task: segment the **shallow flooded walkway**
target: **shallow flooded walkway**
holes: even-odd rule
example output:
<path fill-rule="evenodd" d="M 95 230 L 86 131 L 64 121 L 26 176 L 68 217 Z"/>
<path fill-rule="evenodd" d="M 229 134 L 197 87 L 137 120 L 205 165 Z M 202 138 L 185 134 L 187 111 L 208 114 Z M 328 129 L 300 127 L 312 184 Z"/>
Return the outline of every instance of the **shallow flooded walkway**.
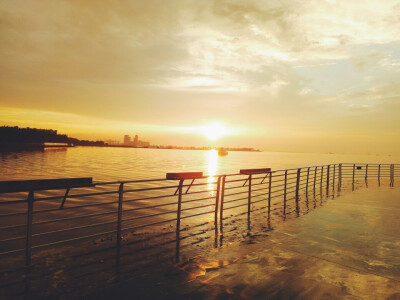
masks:
<path fill-rule="evenodd" d="M 90 298 L 161 299 L 400 299 L 400 189 L 376 188 L 361 189 L 327 201 L 318 209 L 310 211 L 307 215 L 286 221 L 270 231 L 254 233 L 246 238 L 244 242 L 232 242 L 174 266 L 161 266 L 118 286 L 93 294 Z"/>

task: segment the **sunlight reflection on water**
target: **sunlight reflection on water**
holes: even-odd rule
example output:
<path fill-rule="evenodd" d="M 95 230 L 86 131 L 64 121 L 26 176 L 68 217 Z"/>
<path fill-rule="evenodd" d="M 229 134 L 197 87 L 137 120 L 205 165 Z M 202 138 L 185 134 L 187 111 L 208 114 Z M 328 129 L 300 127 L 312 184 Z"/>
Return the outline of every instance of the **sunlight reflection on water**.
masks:
<path fill-rule="evenodd" d="M 274 170 L 325 164 L 357 162 L 358 163 L 391 163 L 400 161 L 399 157 L 392 156 L 325 154 L 303 153 L 267 152 L 243 152 L 229 151 L 229 155 L 220 157 L 217 151 L 158 149 L 120 148 L 86 147 L 77 147 L 59 151 L 39 151 L 4 153 L 0 153 L 0 180 L 21 180 L 45 178 L 92 177 L 96 181 L 105 181 L 165 178 L 165 172 L 202 172 L 206 175 L 227 174 L 238 173 L 241 168 L 264 168 L 269 167 Z M 209 182 L 216 180 L 215 176 Z"/>
<path fill-rule="evenodd" d="M 208 151 L 207 152 L 207 175 L 211 175 L 210 176 L 208 179 L 208 190 L 211 190 L 215 188 L 213 184 L 211 183 L 215 182 L 216 178 L 215 175 L 217 175 L 218 167 L 218 161 L 219 157 L 218 156 L 218 152 L 215 150 L 210 150 Z"/>

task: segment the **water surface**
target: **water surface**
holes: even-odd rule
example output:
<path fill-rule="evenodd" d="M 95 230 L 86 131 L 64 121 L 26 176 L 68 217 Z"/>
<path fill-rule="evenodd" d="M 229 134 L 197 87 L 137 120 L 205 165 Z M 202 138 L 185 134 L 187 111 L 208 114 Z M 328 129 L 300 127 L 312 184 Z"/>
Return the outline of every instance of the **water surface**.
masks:
<path fill-rule="evenodd" d="M 22 180 L 44 178 L 92 177 L 95 181 L 130 180 L 148 178 L 164 178 L 166 172 L 179 172 L 200 171 L 208 175 L 236 173 L 242 168 L 261 168 L 270 167 L 274 170 L 325 164 L 344 163 L 395 163 L 400 161 L 399 157 L 388 156 L 299 153 L 271 152 L 229 152 L 228 156 L 219 157 L 217 151 L 154 149 L 126 148 L 82 147 L 75 147 L 62 150 L 54 150 L 6 153 L 0 153 L 0 180 Z"/>

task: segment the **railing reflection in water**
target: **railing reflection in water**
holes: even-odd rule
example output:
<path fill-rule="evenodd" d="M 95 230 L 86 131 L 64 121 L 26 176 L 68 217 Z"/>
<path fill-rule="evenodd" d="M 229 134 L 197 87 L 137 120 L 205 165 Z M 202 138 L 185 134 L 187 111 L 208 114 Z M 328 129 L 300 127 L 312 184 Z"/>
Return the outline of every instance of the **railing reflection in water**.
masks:
<path fill-rule="evenodd" d="M 324 199 L 334 198 L 346 184 L 353 190 L 361 183 L 367 187 L 373 180 L 378 186 L 387 181 L 392 188 L 400 174 L 399 165 L 377 164 L 333 164 L 321 166 L 251 173 L 216 175 L 216 169 L 207 170 L 211 176 L 184 180 L 171 180 L 163 179 L 97 183 L 92 187 L 75 187 L 63 189 L 8 193 L 3 193 L 0 202 L 0 255 L 1 288 L 6 294 L 21 291 L 21 278 L 25 278 L 25 293 L 31 293 L 30 282 L 35 281 L 37 290 L 54 280 L 54 276 L 61 268 L 65 274 L 71 271 L 77 284 L 86 278 L 108 269 L 116 271 L 113 278 L 116 282 L 124 279 L 132 270 L 158 262 L 162 257 L 174 257 L 175 261 L 180 261 L 182 248 L 187 246 L 190 253 L 198 245 L 212 239 L 214 247 L 222 246 L 225 238 L 244 231 L 245 235 L 272 229 L 272 225 L 291 216 L 297 216 L 322 204 Z"/>

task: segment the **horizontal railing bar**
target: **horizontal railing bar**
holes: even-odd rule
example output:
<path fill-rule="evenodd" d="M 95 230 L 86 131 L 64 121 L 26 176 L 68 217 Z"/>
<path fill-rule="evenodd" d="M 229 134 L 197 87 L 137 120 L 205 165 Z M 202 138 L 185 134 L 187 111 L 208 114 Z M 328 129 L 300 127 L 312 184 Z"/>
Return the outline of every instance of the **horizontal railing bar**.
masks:
<path fill-rule="evenodd" d="M 215 185 L 219 182 L 217 181 L 211 181 L 213 182 L 208 182 L 196 183 L 184 185 L 181 187 L 185 188 L 183 187 L 190 187 L 188 186 L 193 187 L 200 186 Z"/>
<path fill-rule="evenodd" d="M 215 206 L 215 203 L 210 203 L 212 204 L 200 205 L 202 206 L 193 207 L 182 209 L 181 208 L 181 212 L 184 211 L 186 211 L 196 209 L 202 208 L 206 207 Z"/>
<path fill-rule="evenodd" d="M 165 220 L 153 223 L 146 224 L 130 227 L 125 228 L 121 229 L 122 231 L 138 229 L 138 228 L 142 228 L 150 226 L 159 225 L 165 223 L 176 221 L 176 218 L 174 219 Z"/>
<path fill-rule="evenodd" d="M 256 198 L 256 197 L 268 195 L 268 192 L 264 193 L 258 194 L 252 194 L 252 198 Z"/>
<path fill-rule="evenodd" d="M 271 173 L 273 178 L 275 179 L 280 177 L 284 177 L 286 175 L 284 173 L 280 174 L 276 174 L 276 172 L 273 172 Z M 283 178 L 282 180 L 284 180 Z"/>
<path fill-rule="evenodd" d="M 283 193 L 277 195 L 271 196 L 271 199 L 277 198 L 282 196 L 285 194 Z M 287 198 L 287 200 L 288 200 L 288 199 Z"/>
<path fill-rule="evenodd" d="M 156 187 L 146 188 L 134 189 L 130 189 L 124 190 L 124 193 L 135 192 L 149 191 L 156 190 L 173 189 L 175 189 L 179 187 L 176 185 L 172 186 L 168 186 Z"/>
<path fill-rule="evenodd" d="M 58 211 L 58 212 L 68 210 L 82 208 L 90 207 L 107 206 L 105 205 L 119 204 L 115 201 L 110 201 L 112 202 L 104 202 L 93 204 L 82 205 L 65 207 L 65 205 L 61 210 L 60 208 L 56 208 L 44 210 L 34 211 L 35 214 L 42 213 L 44 213 Z"/>
<path fill-rule="evenodd" d="M 211 197 L 207 197 L 195 199 L 182 201 L 181 203 L 187 203 L 201 201 L 215 199 L 215 196 L 209 196 Z"/>
<path fill-rule="evenodd" d="M 227 197 L 240 194 L 247 193 L 248 193 L 248 189 L 247 189 L 244 191 L 239 192 L 228 194 L 223 195 L 226 197 Z"/>
<path fill-rule="evenodd" d="M 295 168 L 285 169 L 275 170 L 271 172 L 273 173 L 278 172 L 293 171 L 297 171 L 298 169 L 302 169 L 307 170 L 308 168 L 315 170 L 316 167 L 320 168 L 323 167 L 324 167 L 324 168 L 328 166 L 329 165 L 320 165 L 316 166 L 305 167 Z M 333 164 L 330 165 L 333 166 Z M 289 175 L 289 172 L 288 173 Z"/>
<path fill-rule="evenodd" d="M 0 230 L 13 229 L 19 228 L 21 227 L 25 227 L 28 225 L 24 224 L 18 224 L 16 225 L 7 226 L 3 227 L 0 227 Z"/>
<path fill-rule="evenodd" d="M 69 231 L 81 229 L 95 227 L 102 226 L 110 224 L 114 224 L 116 223 L 115 219 L 114 221 L 105 222 L 101 223 L 91 224 L 75 227 L 64 229 L 56 230 L 48 232 L 44 232 L 33 234 L 32 233 L 32 237 L 42 236 L 45 235 L 57 233 L 67 232 Z"/>
<path fill-rule="evenodd" d="M 245 178 L 234 180 L 226 180 L 225 183 L 228 184 L 226 183 L 239 182 L 245 182 L 247 180 L 248 176 Z"/>
<path fill-rule="evenodd" d="M 50 223 L 59 222 L 68 221 L 76 219 L 80 219 L 84 218 L 101 216 L 106 215 L 112 214 L 116 214 L 118 212 L 114 211 L 109 211 L 111 212 L 105 212 L 97 214 L 82 215 L 71 217 L 62 218 L 56 219 L 47 220 L 33 223 L 32 225 L 42 225 Z"/>
<path fill-rule="evenodd" d="M 2 214 L 1 213 L 0 218 L 4 217 L 4 218 L 8 217 L 19 216 L 23 215 L 27 215 L 27 212 L 20 212 L 18 213 Z"/>
<path fill-rule="evenodd" d="M 142 219 L 146 218 L 159 216 L 168 214 L 175 213 L 176 215 L 176 211 L 167 211 L 163 212 L 151 215 L 146 215 L 137 217 L 125 218 L 125 219 L 123 218 L 122 220 L 123 222 L 135 220 Z"/>
<path fill-rule="evenodd" d="M 165 178 L 161 178 L 159 179 L 152 179 L 134 180 L 122 181 L 104 182 L 95 182 L 94 185 L 103 185 L 116 184 L 127 183 L 125 184 L 135 183 L 152 182 L 163 181 L 167 181 L 167 179 Z"/>
<path fill-rule="evenodd" d="M 27 202 L 26 198 L 25 200 L 14 200 L 4 201 L 0 201 L 0 205 L 18 204 L 21 203 L 27 203 Z"/>
<path fill-rule="evenodd" d="M 158 204 L 160 205 L 146 206 L 137 208 L 127 209 L 123 209 L 123 213 L 128 212 L 130 212 L 135 211 L 148 209 L 162 207 L 166 206 L 175 205 L 178 203 L 174 202 L 169 202 L 171 203 Z"/>
<path fill-rule="evenodd" d="M 238 201 L 243 200 L 247 200 L 248 198 L 249 197 L 244 197 L 242 198 L 234 199 L 232 200 L 224 201 L 224 205 L 225 204 Z"/>
<path fill-rule="evenodd" d="M 184 219 L 193 217 L 206 214 L 214 213 L 214 210 L 211 211 L 200 213 L 193 215 L 181 217 L 181 219 Z"/>
<path fill-rule="evenodd" d="M 215 189 L 211 189 L 213 190 L 204 190 L 191 192 L 185 193 L 182 195 L 185 196 L 195 194 L 203 193 L 208 192 L 214 192 L 218 191 Z"/>
<path fill-rule="evenodd" d="M 78 194 L 74 194 L 68 195 L 67 199 L 68 198 L 78 198 L 95 196 L 104 195 L 114 194 L 118 194 L 118 191 L 109 191 L 105 192 L 98 192 L 92 193 Z M 35 198 L 34 201 L 36 202 L 40 202 L 48 200 L 59 199 L 63 198 L 63 196 L 55 196 L 53 197 Z"/>
<path fill-rule="evenodd" d="M 252 188 L 252 192 L 263 190 L 268 190 L 268 187 L 263 187 L 265 188 L 253 189 Z M 272 186 L 271 185 L 271 187 L 272 187 Z"/>
<path fill-rule="evenodd" d="M 244 204 L 242 204 L 235 206 L 224 208 L 224 210 L 227 210 L 239 207 L 245 206 L 248 204 L 246 203 Z"/>
<path fill-rule="evenodd" d="M 32 249 L 39 249 L 45 247 L 63 244 L 71 242 L 73 242 L 81 240 L 85 240 L 90 238 L 102 236 L 110 234 L 115 234 L 115 230 L 113 231 L 109 231 L 95 234 L 83 236 L 81 237 L 64 240 L 50 243 L 33 246 L 32 245 Z"/>
<path fill-rule="evenodd" d="M 228 190 L 241 188 L 245 188 L 246 186 L 241 185 L 241 186 L 227 187 L 225 187 L 225 190 Z"/>
<path fill-rule="evenodd" d="M 26 251 L 25 249 L 15 249 L 17 250 L 12 250 L 5 252 L 0 252 L 0 256 L 4 256 L 17 253 L 22 253 Z"/>
<path fill-rule="evenodd" d="M 262 200 L 257 200 L 252 202 L 252 204 L 258 203 L 263 201 L 265 201 L 263 202 L 268 201 L 268 199 L 260 199 Z M 256 210 L 252 210 L 254 211 L 258 210 L 257 208 Z M 268 208 L 266 207 L 261 207 L 264 208 Z"/>
<path fill-rule="evenodd" d="M 280 187 L 285 185 L 284 182 L 282 184 L 274 185 L 274 183 L 279 183 L 277 182 L 273 182 L 273 180 L 271 186 L 272 190 L 274 188 Z"/>
<path fill-rule="evenodd" d="M 271 194 L 273 194 L 277 192 L 283 191 L 286 189 L 282 188 L 284 189 L 277 190 L 273 190 L 272 189 Z M 290 190 L 296 188 L 295 186 L 293 187 L 287 187 L 286 190 Z"/>
<path fill-rule="evenodd" d="M 5 242 L 13 241 L 14 240 L 19 240 L 24 239 L 27 237 L 25 236 L 19 236 L 15 237 L 6 239 L 0 240 L 0 243 Z"/>
<path fill-rule="evenodd" d="M 268 181 L 266 179 L 264 182 L 260 183 L 253 183 L 253 177 L 252 180 L 252 186 L 254 186 L 265 185 L 263 186 L 268 185 Z"/>
<path fill-rule="evenodd" d="M 124 198 L 123 203 L 137 202 L 136 201 L 150 200 L 164 198 L 172 197 L 176 197 L 176 195 L 172 194 L 167 194 L 169 195 L 164 195 L 149 197 L 133 199 L 125 200 Z"/>
<path fill-rule="evenodd" d="M 284 191 L 286 189 L 282 188 L 284 189 L 277 190 L 273 190 L 272 189 L 271 194 L 274 194 L 278 192 Z"/>
<path fill-rule="evenodd" d="M 271 185 L 271 188 L 275 188 L 280 187 L 285 185 L 284 182 L 283 184 L 277 185 Z M 294 183 L 296 182 L 291 182 L 293 183 L 289 183 L 292 185 L 296 184 Z M 287 184 L 288 187 L 290 185 L 288 184 Z M 273 181 L 272 183 L 274 183 Z"/>

